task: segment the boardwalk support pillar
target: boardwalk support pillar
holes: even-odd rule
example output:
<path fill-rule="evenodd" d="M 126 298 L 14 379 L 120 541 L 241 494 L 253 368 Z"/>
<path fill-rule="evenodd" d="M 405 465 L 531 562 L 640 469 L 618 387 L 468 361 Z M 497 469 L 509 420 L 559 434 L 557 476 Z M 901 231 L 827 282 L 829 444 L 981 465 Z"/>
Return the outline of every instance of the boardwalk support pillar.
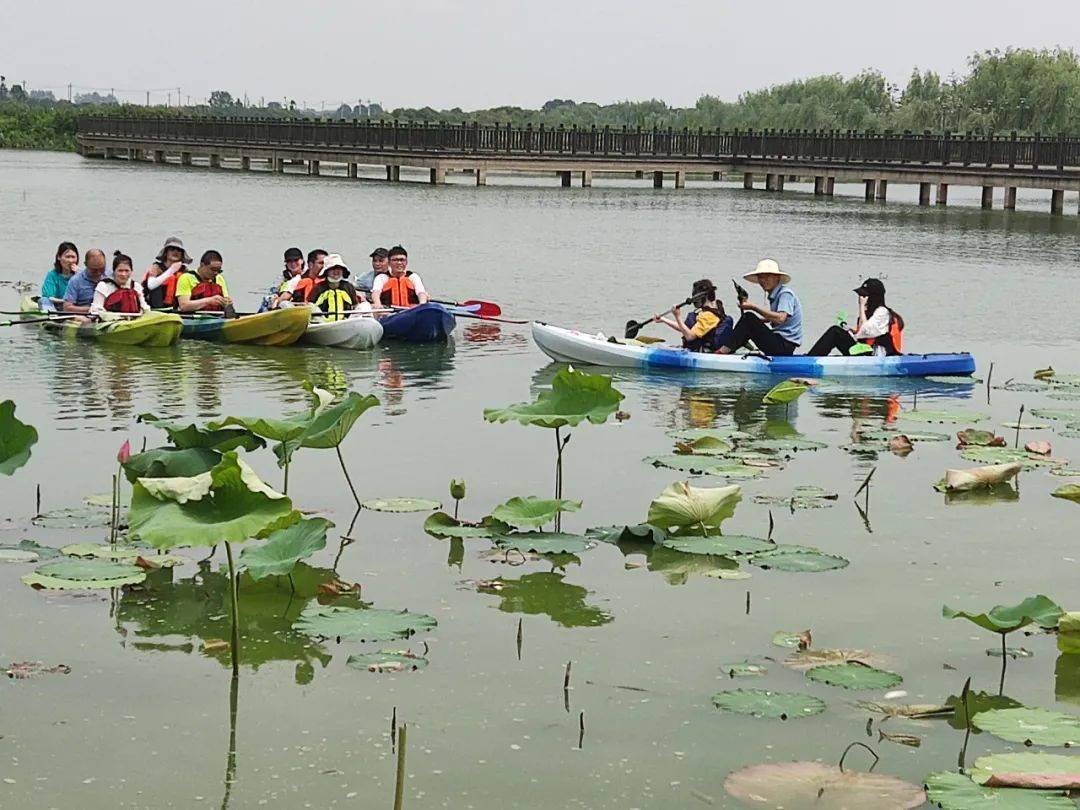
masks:
<path fill-rule="evenodd" d="M 743 175 L 743 188 L 746 190 L 752 190 L 754 181 L 754 174 L 746 171 Z"/>
<path fill-rule="evenodd" d="M 939 183 L 937 188 L 936 199 L 936 204 L 942 206 L 947 205 L 948 199 L 948 191 L 949 187 L 947 183 Z"/>
<path fill-rule="evenodd" d="M 386 165 L 386 179 L 390 182 L 396 182 L 400 181 L 400 165 Z"/>
<path fill-rule="evenodd" d="M 1051 214 L 1056 215 L 1063 214 L 1064 193 L 1064 189 L 1053 189 L 1051 197 Z"/>
<path fill-rule="evenodd" d="M 308 174 L 314 176 L 320 176 L 320 161 L 316 159 L 311 159 L 308 163 Z"/>
<path fill-rule="evenodd" d="M 835 192 L 835 177 L 827 177 L 825 185 L 825 196 L 829 197 L 833 197 Z"/>
<path fill-rule="evenodd" d="M 430 169 L 429 176 L 429 182 L 436 185 L 444 184 L 445 180 L 445 169 L 438 167 L 434 167 Z"/>
<path fill-rule="evenodd" d="M 875 196 L 877 181 L 872 179 L 864 179 L 864 199 L 868 202 L 873 201 Z"/>
<path fill-rule="evenodd" d="M 221 168 L 221 156 L 217 154 L 211 154 L 209 157 L 209 166 L 212 168 Z"/>
<path fill-rule="evenodd" d="M 981 208 L 988 210 L 993 208 L 993 186 L 984 186 L 982 187 L 981 200 Z"/>
<path fill-rule="evenodd" d="M 188 166 L 192 166 L 192 154 L 189 152 L 181 152 L 181 165 Z M 105 156 L 108 157 L 108 154 Z"/>
<path fill-rule="evenodd" d="M 358 163 L 351 162 L 347 164 L 347 174 L 350 179 L 356 179 L 358 176 Z"/>
<path fill-rule="evenodd" d="M 823 196 L 825 192 L 825 178 L 822 176 L 814 176 L 814 196 Z"/>
<path fill-rule="evenodd" d="M 568 171 L 559 171 L 558 174 L 560 178 L 560 183 L 562 188 L 567 188 L 571 187 L 572 183 L 572 172 Z"/>
<path fill-rule="evenodd" d="M 1016 204 L 1016 191 L 1017 187 L 1013 186 L 1008 186 L 1005 188 L 1004 203 L 1004 209 L 1009 210 L 1015 210 Z"/>
<path fill-rule="evenodd" d="M 777 191 L 777 175 L 773 173 L 766 173 L 766 191 L 773 192 Z"/>
<path fill-rule="evenodd" d="M 929 206 L 931 195 L 931 183 L 927 182 L 923 182 L 919 184 L 919 206 Z"/>
<path fill-rule="evenodd" d="M 686 172 L 678 169 L 675 173 L 675 189 L 681 189 L 685 187 Z"/>
<path fill-rule="evenodd" d="M 653 171 L 653 187 L 658 189 L 663 187 L 664 175 L 663 171 Z"/>
<path fill-rule="evenodd" d="M 720 181 L 722 178 L 722 172 L 718 171 L 714 171 L 713 174 L 713 181 L 716 182 Z"/>
<path fill-rule="evenodd" d="M 476 186 L 486 186 L 487 182 L 487 170 L 486 166 L 475 167 Z"/>
<path fill-rule="evenodd" d="M 155 150 L 153 154 L 154 156 L 154 162 L 160 164 L 165 162 L 165 154 L 164 150 Z"/>
<path fill-rule="evenodd" d="M 592 170 L 582 170 L 581 175 L 581 188 L 587 188 L 592 186 L 593 172 Z"/>
<path fill-rule="evenodd" d="M 250 157 L 244 155 L 241 159 L 241 169 L 246 170 L 250 170 Z"/>
<path fill-rule="evenodd" d="M 888 181 L 884 179 L 877 180 L 876 199 L 881 202 L 885 202 L 887 198 Z"/>

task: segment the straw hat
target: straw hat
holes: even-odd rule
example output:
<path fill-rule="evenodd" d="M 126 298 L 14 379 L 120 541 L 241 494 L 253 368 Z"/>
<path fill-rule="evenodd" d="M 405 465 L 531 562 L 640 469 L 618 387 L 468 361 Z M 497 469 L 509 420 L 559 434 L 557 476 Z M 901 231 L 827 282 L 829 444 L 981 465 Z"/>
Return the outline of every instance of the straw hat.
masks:
<path fill-rule="evenodd" d="M 753 283 L 757 283 L 760 275 L 775 275 L 780 277 L 782 285 L 790 282 L 791 278 L 790 274 L 781 271 L 778 263 L 772 259 L 764 259 L 759 261 L 754 271 L 743 276 L 744 280 Z"/>
<path fill-rule="evenodd" d="M 181 239 L 177 237 L 169 237 L 165 242 L 163 247 L 156 256 L 156 260 L 160 262 L 164 261 L 164 256 L 168 249 L 173 248 L 179 249 L 183 254 L 183 263 L 190 264 L 193 262 L 193 258 L 188 254 Z"/>
<path fill-rule="evenodd" d="M 333 253 L 326 255 L 323 267 L 319 274 L 319 278 L 324 278 L 330 269 L 337 267 L 342 268 L 344 278 L 350 277 L 350 272 L 341 255 Z"/>

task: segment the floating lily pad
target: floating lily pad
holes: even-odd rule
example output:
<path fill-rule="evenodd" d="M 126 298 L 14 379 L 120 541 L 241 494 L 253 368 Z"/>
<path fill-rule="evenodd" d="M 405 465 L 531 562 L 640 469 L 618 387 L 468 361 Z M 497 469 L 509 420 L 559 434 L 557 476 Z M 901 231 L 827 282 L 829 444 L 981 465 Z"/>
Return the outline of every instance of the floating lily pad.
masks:
<path fill-rule="evenodd" d="M 1050 391 L 1047 395 L 1049 398 L 1062 401 L 1073 401 L 1080 400 L 1080 391 L 1076 390 L 1070 390 L 1063 388 L 1060 390 L 1056 390 Z"/>
<path fill-rule="evenodd" d="M 585 551 L 589 548 L 588 540 L 585 536 L 567 533 L 555 532 L 515 532 L 510 534 L 498 536 L 495 540 L 497 546 L 502 549 L 510 549 L 522 552 L 532 552 L 540 554 L 567 553 L 576 554 Z"/>
<path fill-rule="evenodd" d="M 1047 390 L 1049 386 L 1045 383 L 1037 382 L 1026 382 L 1013 380 L 1009 380 L 1004 383 L 997 385 L 991 387 L 996 390 L 1003 390 L 1013 392 L 1041 392 Z"/>
<path fill-rule="evenodd" d="M 1080 374 L 1067 373 L 1063 374 L 1054 373 L 1045 380 L 1052 385 L 1059 386 L 1071 386 L 1073 387 L 1080 386 Z"/>
<path fill-rule="evenodd" d="M 535 528 L 552 521 L 562 512 L 578 512 L 582 502 L 562 499 L 545 499 L 534 496 L 523 497 L 515 497 L 496 507 L 492 511 L 491 516 L 500 522 L 519 528 Z"/>
<path fill-rule="evenodd" d="M 831 506 L 839 497 L 837 493 L 832 493 L 811 484 L 794 487 L 790 495 L 778 495 L 760 494 L 754 496 L 753 501 L 759 504 L 785 506 L 791 508 L 821 508 Z"/>
<path fill-rule="evenodd" d="M 821 666 L 855 663 L 871 667 L 878 663 L 881 656 L 868 651 L 852 649 L 803 649 L 795 652 L 783 661 L 784 665 L 794 670 L 803 672 Z"/>
<path fill-rule="evenodd" d="M 740 689 L 720 692 L 712 696 L 712 703 L 719 709 L 730 712 L 758 717 L 786 720 L 808 717 L 824 712 L 826 708 L 824 701 L 812 696 L 801 693 L 775 692 L 767 690 L 749 689 Z"/>
<path fill-rule="evenodd" d="M 735 428 L 694 428 L 671 431 L 666 435 L 679 441 L 692 442 L 704 438 L 714 438 L 727 441 L 731 441 L 751 438 L 750 434 Z"/>
<path fill-rule="evenodd" d="M 191 559 L 182 555 L 169 553 L 171 554 L 150 554 L 140 555 L 135 561 L 136 565 L 147 570 L 154 570 L 164 568 L 174 568 L 191 562 Z"/>
<path fill-rule="evenodd" d="M 1006 422 L 1002 423 L 1002 427 L 1011 431 L 1022 430 L 1042 430 L 1051 427 L 1047 424 L 1040 423 L 1020 422 L 1012 421 L 1014 422 Z"/>
<path fill-rule="evenodd" d="M 767 667 L 747 661 L 740 662 L 721 665 L 720 670 L 732 678 L 743 677 L 758 677 L 767 674 Z"/>
<path fill-rule="evenodd" d="M 859 690 L 868 689 L 888 689 L 902 683 L 901 675 L 854 662 L 848 663 L 824 665 L 810 668 L 805 674 L 811 680 L 842 688 Z"/>
<path fill-rule="evenodd" d="M 426 658 L 404 651 L 380 651 L 375 653 L 357 654 L 350 655 L 346 662 L 347 666 L 355 669 L 378 673 L 412 671 L 425 668 L 429 662 Z"/>
<path fill-rule="evenodd" d="M 24 575 L 21 580 L 26 584 L 37 589 L 106 589 L 142 582 L 146 576 L 145 572 L 137 566 L 123 563 L 94 559 L 64 559 L 44 564 L 31 573 Z"/>
<path fill-rule="evenodd" d="M 1080 410 L 1072 409 L 1032 409 L 1031 414 L 1038 418 L 1064 421 L 1069 423 L 1080 422 Z"/>
<path fill-rule="evenodd" d="M 836 766 L 817 762 L 784 762 L 755 765 L 730 773 L 724 783 L 725 791 L 741 803 L 752 807 L 827 810 L 906 810 L 922 806 L 927 798 L 922 788 L 892 776 L 856 771 L 849 768 L 842 771 Z"/>
<path fill-rule="evenodd" d="M 901 434 L 906 436 L 913 442 L 937 442 L 951 440 L 951 435 L 943 433 L 927 431 L 887 429 L 864 429 L 859 432 L 860 438 L 865 441 L 887 442 Z"/>
<path fill-rule="evenodd" d="M 361 503 L 362 507 L 373 511 L 397 513 L 432 511 L 440 509 L 442 504 L 437 501 L 422 498 L 400 497 L 382 498 L 365 500 Z"/>
<path fill-rule="evenodd" d="M 87 495 L 83 499 L 83 503 L 89 506 L 101 508 L 111 508 L 113 502 L 112 495 L 105 493 Z"/>
<path fill-rule="evenodd" d="M 967 698 L 967 706 L 972 717 L 978 714 L 994 709 L 1003 709 L 1021 707 L 1020 703 L 1007 696 L 983 692 L 969 691 Z M 962 696 L 958 695 L 952 695 L 945 702 L 945 706 L 953 710 L 953 715 L 948 721 L 950 726 L 958 730 L 964 730 L 968 727 L 967 714 Z M 976 734 L 983 733 L 976 727 L 972 726 L 972 730 Z"/>
<path fill-rule="evenodd" d="M 1051 494 L 1054 497 L 1069 500 L 1080 503 L 1080 485 L 1074 484 L 1066 484 L 1054 490 Z"/>
<path fill-rule="evenodd" d="M 335 524 L 322 518 L 306 518 L 290 526 L 273 532 L 262 545 L 245 547 L 241 552 L 239 562 L 241 567 L 246 569 L 250 576 L 257 581 L 267 576 L 276 575 L 281 576 L 289 574 L 300 560 L 306 559 L 325 547 L 327 530 Z"/>
<path fill-rule="evenodd" d="M 1016 752 L 990 755 L 977 758 L 970 773 L 971 779 L 979 784 L 995 787 L 1009 787 L 1035 789 L 1059 789 L 1073 790 L 1080 789 L 1080 757 L 1034 752 Z"/>
<path fill-rule="evenodd" d="M 995 447 L 976 446 L 967 447 L 961 451 L 960 456 L 967 460 L 983 464 L 1007 464 L 1017 462 L 1027 469 L 1043 466 L 1060 465 L 1060 460 L 1055 459 L 1030 453 L 1024 450 L 1005 447 Z"/>
<path fill-rule="evenodd" d="M 139 549 L 123 546 L 112 546 L 105 544 L 90 542 L 83 542 L 67 545 L 60 549 L 61 554 L 72 557 L 93 557 L 102 559 L 125 560 L 133 560 L 139 557 L 141 553 Z"/>
<path fill-rule="evenodd" d="M 988 418 L 986 414 L 968 411 L 943 409 L 937 410 L 919 410 L 905 411 L 901 412 L 899 416 L 901 420 L 928 423 L 950 423 L 954 424 L 965 423 L 974 423 L 982 421 Z"/>
<path fill-rule="evenodd" d="M 325 638 L 338 638 L 343 640 L 376 642 L 409 637 L 418 632 L 428 631 L 438 625 L 433 617 L 423 614 L 411 613 L 406 610 L 399 611 L 371 608 L 360 608 L 338 605 L 321 605 L 316 602 L 307 606 L 294 625 L 294 629 L 309 636 Z"/>
<path fill-rule="evenodd" d="M 1067 747 L 1080 744 L 1080 717 L 1039 708 L 1018 707 L 1006 709 L 994 709 L 973 715 L 972 723 L 979 728 L 1007 741 L 1030 745 L 1061 746 Z"/>
<path fill-rule="evenodd" d="M 730 441 L 716 437 L 706 436 L 691 441 L 677 442 L 677 452 L 681 454 L 689 454 L 719 456 L 725 456 L 733 450 L 734 446 Z"/>
<path fill-rule="evenodd" d="M 829 445 L 825 443 L 798 437 L 787 437 L 769 438 L 765 437 L 739 442 L 738 448 L 768 452 L 800 451 L 824 449 Z"/>
<path fill-rule="evenodd" d="M 601 542 L 617 544 L 623 542 L 650 542 L 656 545 L 662 544 L 667 537 L 666 531 L 647 523 L 632 525 L 619 525 L 604 527 L 592 527 L 586 531 L 586 536 Z"/>
<path fill-rule="evenodd" d="M 986 787 L 975 782 L 969 777 L 953 772 L 931 773 L 926 779 L 927 797 L 931 803 L 945 810 L 984 810 L 989 807 L 1004 810 L 1075 810 L 1076 804 L 1062 792 L 1028 790 L 1024 789 Z"/>
<path fill-rule="evenodd" d="M 766 569 L 790 572 L 819 572 L 843 568 L 849 565 L 849 561 L 843 557 L 826 554 L 814 548 L 792 545 L 777 545 L 773 549 L 755 554 L 749 558 L 750 564 Z"/>
<path fill-rule="evenodd" d="M 698 536 L 689 535 L 669 537 L 661 544 L 681 552 L 696 554 L 704 554 L 728 557 L 732 556 L 749 555 L 773 549 L 777 546 L 766 539 L 741 535 L 718 535 Z"/>
<path fill-rule="evenodd" d="M 0 475 L 11 475 L 29 460 L 32 446 L 38 441 L 38 434 L 35 428 L 21 421 L 14 415 L 15 403 L 11 400 L 0 401 Z"/>
<path fill-rule="evenodd" d="M 484 409 L 484 419 L 490 422 L 518 421 L 522 424 L 551 428 L 566 426 L 575 426 L 586 420 L 595 424 L 602 424 L 617 410 L 624 395 L 612 386 L 612 380 L 610 376 L 581 372 L 570 367 L 560 370 L 554 377 L 551 389 L 540 393 L 533 403 L 517 403 L 501 409 Z"/>
<path fill-rule="evenodd" d="M 725 568 L 714 568 L 714 569 L 703 571 L 702 575 L 709 578 L 724 580 L 744 580 L 753 577 L 749 572 L 736 568 L 731 569 Z"/>
<path fill-rule="evenodd" d="M 810 647 L 811 641 L 811 630 L 805 630 L 800 632 L 778 631 L 772 637 L 771 642 L 774 646 L 804 650 Z"/>
<path fill-rule="evenodd" d="M 746 465 L 723 457 L 672 454 L 646 457 L 643 461 L 654 466 L 685 472 L 735 479 L 747 479 L 759 477 L 762 473 L 762 469 Z"/>
<path fill-rule="evenodd" d="M 1009 633 L 1033 623 L 1045 628 L 1056 627 L 1059 619 L 1063 613 L 1063 609 L 1043 594 L 1027 598 L 1015 606 L 997 605 L 985 613 L 974 614 L 944 606 L 941 614 L 946 618 L 964 618 L 987 630 L 999 633 Z"/>
<path fill-rule="evenodd" d="M 94 507 L 74 507 L 54 510 L 35 516 L 31 521 L 34 525 L 45 528 L 96 528 L 109 526 L 111 521 L 109 511 Z"/>
<path fill-rule="evenodd" d="M 956 436 L 961 446 L 968 447 L 977 447 L 1004 446 L 1004 439 L 996 435 L 994 431 L 990 430 L 981 430 L 973 428 L 969 428 L 957 432 Z"/>
<path fill-rule="evenodd" d="M 41 560 L 50 559 L 60 556 L 60 552 L 53 548 L 39 545 L 35 540 L 22 540 L 16 545 L 0 545 L 0 563 L 18 563 L 37 562 Z"/>
<path fill-rule="evenodd" d="M 451 516 L 443 512 L 435 512 L 426 519 L 423 526 L 424 531 L 434 537 L 440 538 L 485 539 L 510 532 L 510 527 L 490 518 L 486 518 L 479 523 L 470 523 L 456 520 Z"/>

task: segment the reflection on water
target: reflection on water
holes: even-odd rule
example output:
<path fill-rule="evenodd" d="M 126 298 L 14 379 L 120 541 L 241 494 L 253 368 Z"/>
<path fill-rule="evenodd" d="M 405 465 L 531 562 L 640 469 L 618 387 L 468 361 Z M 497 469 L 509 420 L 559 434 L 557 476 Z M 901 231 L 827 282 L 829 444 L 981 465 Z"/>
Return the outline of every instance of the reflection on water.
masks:
<path fill-rule="evenodd" d="M 588 592 L 586 588 L 565 582 L 563 574 L 552 572 L 537 572 L 521 576 L 517 579 L 496 579 L 497 587 L 481 586 L 478 591 L 498 596 L 500 600 L 498 609 L 505 612 L 529 615 L 546 615 L 554 622 L 564 627 L 593 627 L 611 623 L 615 619 L 611 614 L 585 602 Z"/>

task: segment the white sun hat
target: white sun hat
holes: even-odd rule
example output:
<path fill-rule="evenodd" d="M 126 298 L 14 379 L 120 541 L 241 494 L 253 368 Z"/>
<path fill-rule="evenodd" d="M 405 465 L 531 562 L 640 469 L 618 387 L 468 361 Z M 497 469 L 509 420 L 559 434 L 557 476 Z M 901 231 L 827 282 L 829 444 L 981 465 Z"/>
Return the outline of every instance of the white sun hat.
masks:
<path fill-rule="evenodd" d="M 743 276 L 744 280 L 753 283 L 758 283 L 758 277 L 762 275 L 775 275 L 780 277 L 782 285 L 791 282 L 791 275 L 781 271 L 778 263 L 772 259 L 762 259 L 757 265 L 754 271 Z"/>

